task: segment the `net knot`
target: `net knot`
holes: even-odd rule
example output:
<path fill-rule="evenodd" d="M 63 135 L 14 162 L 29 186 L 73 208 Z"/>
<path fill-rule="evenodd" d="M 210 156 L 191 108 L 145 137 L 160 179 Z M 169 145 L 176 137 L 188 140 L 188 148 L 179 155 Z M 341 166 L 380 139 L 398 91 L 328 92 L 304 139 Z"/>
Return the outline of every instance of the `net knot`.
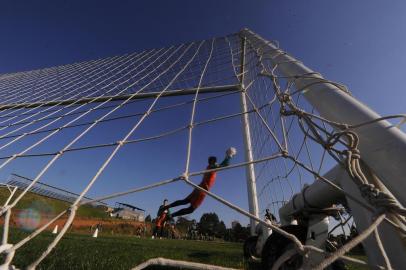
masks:
<path fill-rule="evenodd" d="M 291 101 L 291 96 L 288 94 L 284 93 L 279 96 L 281 102 L 287 103 Z"/>
<path fill-rule="evenodd" d="M 403 209 L 392 195 L 388 193 L 382 191 L 370 183 L 363 183 L 359 188 L 362 196 L 372 205 L 377 208 L 376 210 L 377 214 L 383 213 L 387 211 L 398 212 L 403 211 Z"/>
<path fill-rule="evenodd" d="M 288 151 L 286 150 L 282 150 L 281 153 L 282 157 L 287 158 L 289 155 Z"/>
<path fill-rule="evenodd" d="M 310 250 L 310 249 L 302 245 L 297 245 L 296 243 L 295 248 L 296 252 L 300 255 L 303 256 L 307 256 L 307 255 Z"/>
<path fill-rule="evenodd" d="M 9 205 L 4 206 L 0 207 L 0 217 L 2 215 L 11 209 L 11 206 Z"/>
<path fill-rule="evenodd" d="M 9 253 L 9 250 L 14 246 L 11 244 L 2 244 L 4 245 L 0 245 L 0 254 L 5 253 Z"/>
<path fill-rule="evenodd" d="M 350 149 L 344 150 L 343 149 L 342 154 L 346 155 L 349 159 L 360 159 L 361 157 L 360 152 L 359 150 L 355 148 L 356 149 Z"/>
<path fill-rule="evenodd" d="M 295 111 L 295 114 L 299 116 L 299 118 L 302 118 L 305 114 L 306 113 L 302 110 L 298 109 Z"/>
<path fill-rule="evenodd" d="M 360 159 L 361 157 L 361 155 L 359 149 L 355 148 L 356 149 L 352 149 L 351 152 L 351 157 L 354 159 Z"/>
<path fill-rule="evenodd" d="M 179 178 L 182 180 L 187 181 L 188 181 L 188 175 L 185 171 Z"/>
<path fill-rule="evenodd" d="M 70 212 L 76 212 L 77 208 L 78 210 L 78 205 L 71 205 L 68 210 L 68 212 L 72 213 Z"/>
<path fill-rule="evenodd" d="M 124 145 L 124 141 L 121 140 L 116 142 L 119 146 L 123 146 Z"/>
<path fill-rule="evenodd" d="M 281 107 L 280 110 L 280 114 L 284 116 L 300 115 L 298 116 L 301 117 L 301 115 L 297 112 L 299 111 L 288 110 L 287 111 L 285 107 Z"/>
<path fill-rule="evenodd" d="M 340 123 L 340 127 L 345 130 L 348 130 L 350 127 L 348 124 L 344 123 Z"/>
<path fill-rule="evenodd" d="M 328 150 L 332 149 L 333 145 L 333 143 L 324 143 L 322 144 L 324 148 L 324 149 Z"/>

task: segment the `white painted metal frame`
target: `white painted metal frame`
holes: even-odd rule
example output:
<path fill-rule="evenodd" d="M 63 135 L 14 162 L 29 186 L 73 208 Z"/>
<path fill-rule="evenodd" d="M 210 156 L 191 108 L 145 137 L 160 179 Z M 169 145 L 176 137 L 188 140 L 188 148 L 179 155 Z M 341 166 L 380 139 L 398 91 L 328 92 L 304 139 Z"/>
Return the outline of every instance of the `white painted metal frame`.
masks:
<path fill-rule="evenodd" d="M 244 36 L 262 52 L 287 80 L 295 84 L 298 90 L 302 91 L 304 96 L 323 118 L 331 121 L 353 125 L 370 122 L 370 123 L 354 129 L 360 140 L 359 148 L 363 162 L 370 168 L 374 168 L 370 175 L 376 174 L 375 184 L 392 193 L 401 205 L 406 205 L 406 184 L 404 180 L 406 173 L 406 134 L 387 121 L 374 121 L 381 117 L 372 110 L 341 89 L 337 85 L 325 80 L 322 76 L 305 66 L 297 60 L 261 37 L 246 28 L 240 32 Z M 321 207 L 327 207 L 343 200 L 344 196 L 340 191 L 321 181 L 317 181 L 297 195 L 280 210 L 280 217 L 283 224 L 291 223 L 290 217 L 292 213 L 298 212 L 305 207 L 305 201 L 311 205 Z M 383 223 L 379 228 L 380 235 L 392 265 L 396 269 L 402 269 L 406 263 L 406 251 L 405 238 L 401 237 L 394 227 L 387 223 Z M 347 193 L 366 203 L 355 184 L 344 169 L 337 165 L 326 174 L 325 178 L 330 179 Z M 372 213 L 367 211 L 357 203 L 350 198 L 346 198 L 357 226 L 361 231 L 369 226 L 371 222 Z M 370 237 L 363 243 L 368 257 L 368 262 L 370 266 L 384 265 L 384 260 L 374 238 Z M 310 73 L 312 76 L 303 76 Z"/>
<path fill-rule="evenodd" d="M 258 218 L 259 217 L 258 208 L 258 201 L 256 187 L 256 180 L 254 164 L 252 162 L 254 161 L 252 147 L 250 126 L 247 103 L 245 90 L 244 79 L 245 78 L 244 73 L 245 60 L 246 48 L 246 39 L 242 37 L 241 46 L 241 61 L 240 74 L 241 91 L 241 105 L 242 115 L 243 135 L 245 151 L 245 161 L 250 163 L 245 168 L 246 172 L 249 210 L 250 213 Z M 257 223 L 254 219 L 250 219 L 250 229 L 251 235 L 255 235 L 255 230 Z"/>

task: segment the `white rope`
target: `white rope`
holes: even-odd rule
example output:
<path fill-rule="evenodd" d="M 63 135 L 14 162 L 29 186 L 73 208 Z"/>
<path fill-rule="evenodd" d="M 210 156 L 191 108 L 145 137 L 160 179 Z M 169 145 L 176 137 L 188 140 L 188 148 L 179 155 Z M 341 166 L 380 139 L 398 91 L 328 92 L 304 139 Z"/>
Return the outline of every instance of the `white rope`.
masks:
<path fill-rule="evenodd" d="M 88 102 L 79 106 L 76 106 L 75 108 L 64 114 L 59 116 L 53 120 L 35 129 L 25 133 L 12 140 L 0 147 L 0 150 L 18 141 L 26 136 L 31 133 L 40 131 L 64 118 L 69 116 L 73 114 L 74 112 L 87 105 L 97 101 L 101 97 L 107 95 L 112 89 L 103 94 L 102 96 L 99 96 Z M 5 134 L 0 136 L 0 139 L 10 135 L 26 127 L 27 127 L 55 114 L 64 109 L 74 106 L 83 99 L 83 98 L 77 100 L 63 108 L 56 110 L 51 113 L 44 116 L 38 119 L 36 119 L 28 123 L 23 126 Z M 109 85 L 114 84 L 114 81 L 108 84 L 103 86 L 92 93 L 91 93 L 84 97 L 85 98 L 90 97 L 96 93 L 101 91 Z M 98 86 L 98 85 L 103 83 L 106 80 L 103 80 L 91 87 L 94 88 Z M 49 108 L 60 106 L 61 102 Z M 88 109 L 88 112 L 94 111 L 96 109 L 95 108 Z M 75 122 L 87 114 L 83 113 L 82 117 L 75 119 Z M 60 129 L 68 127 L 71 123 L 68 125 L 63 125 Z M 124 65 L 127 63 L 123 63 L 120 65 Z M 137 65 L 138 68 L 141 65 Z M 140 57 L 142 58 L 138 60 L 140 60 L 144 57 Z"/>
<path fill-rule="evenodd" d="M 237 269 L 224 267 L 219 266 L 206 264 L 191 262 L 178 260 L 174 260 L 163 258 L 154 258 L 149 260 L 131 269 L 134 270 L 141 270 L 151 266 L 156 266 L 171 267 L 183 269 L 200 270 L 235 270 Z"/>
<path fill-rule="evenodd" d="M 118 105 L 111 110 L 107 113 L 100 117 L 91 125 L 84 130 L 67 145 L 62 149 L 54 157 L 43 169 L 38 175 L 16 199 L 13 203 L 11 207 L 14 207 L 18 202 L 26 193 L 40 178 L 56 160 L 58 158 L 68 149 L 87 133 L 102 120 L 107 117 L 115 111 L 120 108 L 125 101 Z M 17 154 L 12 157 L 8 159 L 0 165 L 0 170 L 20 155 L 24 154 L 47 140 L 57 133 L 65 127 L 75 122 L 91 112 L 93 111 L 90 109 L 69 122 L 63 126 L 59 129 L 49 134 L 38 141 Z M 170 59 L 170 58 L 175 53 L 182 47 L 178 47 L 178 49 L 171 53 L 165 61 L 161 63 L 161 65 Z M 93 108 L 94 109 L 101 106 L 109 101 L 109 99 Z M 134 96 L 143 90 L 145 88 L 141 88 L 141 89 L 131 96 Z M 146 77 L 150 73 L 148 73 L 138 80 L 140 80 Z M 0 211 L 0 215 L 4 212 Z M 117 94 L 120 94 L 123 90 Z M 93 100 L 95 101 L 98 97 Z M 127 101 L 131 98 L 130 97 Z"/>
<path fill-rule="evenodd" d="M 85 70 L 79 66 L 75 67 L 75 71 L 79 70 L 78 75 L 76 80 L 83 79 L 70 85 L 67 89 L 71 89 L 72 88 L 71 92 L 77 91 L 77 86 L 82 89 L 90 85 L 90 89 L 97 89 L 88 96 L 90 96 L 102 90 L 108 86 L 107 84 L 100 89 L 96 88 L 101 84 L 105 82 L 111 78 L 109 77 L 99 80 L 111 72 L 113 76 L 117 69 L 121 72 L 120 68 L 124 67 L 131 61 L 135 58 L 139 56 L 143 57 L 147 54 L 142 53 L 133 55 L 132 57 L 125 57 L 123 56 L 118 58 L 113 61 L 107 61 L 99 63 L 93 68 L 96 72 L 88 72 L 84 78 Z M 48 111 L 62 103 L 57 103 L 57 104 L 47 108 L 29 117 L 14 123 L 13 124 L 15 125 L 36 115 Z M 31 111 L 37 110 L 39 108 L 47 105 L 49 103 L 54 101 L 51 99 L 36 107 L 24 112 L 24 114 L 28 114 Z M 75 95 L 73 97 L 75 97 L 84 93 L 88 92 L 88 90 L 83 91 L 85 92 L 80 91 Z M 76 102 L 80 101 L 84 98 L 79 98 Z M 88 81 L 83 85 L 82 85 L 84 81 Z M 108 72 L 104 71 L 107 67 Z M 96 82 L 96 84 L 92 85 L 93 82 Z M 120 64 L 114 67 L 117 63 Z M 64 86 L 59 86 L 60 89 Z M 16 106 L 21 103 L 20 101 Z M 23 108 L 19 109 L 23 111 Z M 73 96 L 67 95 L 71 97 Z M 72 81 L 69 82 L 72 83 Z"/>
<path fill-rule="evenodd" d="M 13 202 L 10 206 L 10 208 L 14 207 L 28 191 L 34 185 L 59 157 L 63 154 L 63 149 L 49 162 L 47 164 L 36 177 L 21 193 Z M 72 141 L 66 146 L 65 146 L 64 150 L 68 149 L 72 145 L 82 137 L 95 126 L 99 122 L 95 122 L 94 124 L 86 129 L 81 133 Z M 26 152 L 31 149 L 38 145 L 56 133 L 55 132 L 48 135 L 33 145 L 21 152 L 22 153 Z M 182 46 L 180 46 L 170 54 L 165 61 L 160 64 L 166 63 Z M 101 117 L 100 120 L 106 117 L 110 114 L 122 106 L 118 105 L 112 110 L 108 113 Z M 10 162 L 15 159 L 16 155 L 15 157 L 9 159 L 0 166 L 0 169 Z M 91 112 L 91 109 L 75 119 L 69 122 L 69 124 L 78 119 L 82 117 L 87 113 Z M 144 70 L 155 62 L 158 58 L 156 60 L 148 65 L 142 70 Z M 140 80 L 146 77 L 150 72 L 144 75 Z M 5 212 L 3 209 L 0 211 L 1 215 Z M 143 90 L 143 87 L 141 90 L 137 91 L 134 95 Z M 97 106 L 102 106 L 103 102 Z M 107 103 L 108 101 L 104 102 Z"/>
<path fill-rule="evenodd" d="M 116 147 L 105 161 L 80 195 L 72 205 L 68 218 L 65 224 L 59 233 L 48 247 L 41 256 L 28 267 L 29 269 L 33 269 L 47 256 L 60 240 L 66 232 L 70 225 L 73 221 L 79 202 L 98 178 L 113 158 L 121 147 L 122 145 L 115 146 Z M 146 112 L 126 135 L 122 140 L 127 140 L 139 126 L 149 114 L 162 94 L 168 89 L 177 78 L 195 58 L 200 48 L 204 42 L 201 42 L 198 47 L 198 48 L 193 56 L 176 75 L 171 81 L 160 93 L 154 100 Z M 188 50 L 192 47 L 193 43 L 186 48 L 186 49 L 177 60 L 172 63 L 165 71 L 156 77 L 147 84 L 148 85 L 158 79 L 161 75 L 165 73 L 183 57 Z M 46 167 L 44 172 L 46 171 L 53 162 L 52 160 Z M 127 102 L 132 98 L 130 98 L 123 102 Z M 55 156 L 54 160 L 60 156 Z M 136 95 L 136 93 L 132 95 Z"/>
<path fill-rule="evenodd" d="M 57 98 L 57 100 L 62 99 L 63 96 L 67 96 L 73 98 L 83 94 L 80 90 L 76 95 L 70 95 L 70 93 L 74 93 L 78 88 L 80 89 L 90 85 L 93 81 L 97 81 L 105 71 L 104 69 L 116 64 L 117 62 L 121 63 L 117 68 L 123 65 L 132 60 L 130 57 L 126 62 L 122 63 L 121 62 L 121 58 L 125 59 L 127 57 L 119 57 L 118 60 L 112 61 L 100 61 L 100 63 L 96 63 L 96 67 L 92 68 L 99 71 L 97 73 L 89 72 L 86 78 L 83 77 L 83 73 L 86 73 L 86 69 L 90 69 L 85 66 L 84 68 L 79 66 L 73 69 L 75 73 L 79 73 L 73 77 L 73 81 L 71 76 L 70 78 L 69 73 L 64 75 L 69 79 L 65 80 L 68 82 L 64 85 L 58 85 L 55 91 L 61 92 L 61 88 L 63 90 L 73 89 L 68 92 Z M 52 108 L 56 107 L 61 103 L 57 103 L 57 104 L 50 107 L 45 108 L 45 110 L 39 111 L 33 114 L 28 117 L 15 122 L 11 126 L 16 125 L 39 114 L 43 113 L 47 111 L 52 110 Z M 48 103 L 54 101 L 48 97 L 46 101 L 42 104 L 27 111 L 24 111 L 25 114 L 47 105 Z M 94 77 L 92 81 L 88 81 L 85 85 L 81 85 L 84 80 L 88 80 Z M 1 123 L 12 120 L 14 118 L 20 116 L 18 115 L 15 116 L 4 121 L 0 122 Z M 96 86 L 109 78 L 107 78 L 102 81 L 98 83 L 91 87 L 91 89 L 95 88 Z M 93 92 L 96 93 L 101 89 L 97 89 Z M 20 100 L 15 106 L 22 103 Z M 134 56 L 136 57 L 144 53 L 141 53 Z M 70 84 L 69 87 L 64 88 L 68 84 Z M 13 110 L 14 112 L 19 111 L 17 110 Z M 108 71 L 110 72 L 115 71 L 114 70 Z M 86 89 L 85 93 L 89 91 Z M 79 102 L 82 99 L 78 99 Z M 23 108 L 19 109 L 19 110 L 23 110 Z M 77 71 L 79 68 L 79 72 Z"/>
<path fill-rule="evenodd" d="M 192 133 L 193 131 L 195 114 L 199 91 L 202 84 L 203 80 L 205 74 L 209 63 L 212 57 L 214 46 L 215 39 L 212 39 L 210 52 L 200 76 L 199 81 L 196 92 L 194 96 L 190 120 L 189 125 L 187 152 L 186 162 L 185 169 L 185 175 L 188 175 L 191 155 L 192 137 Z"/>
<path fill-rule="evenodd" d="M 275 142 L 281 150 L 284 150 L 282 146 L 277 138 L 275 134 L 269 127 L 267 123 L 259 112 L 257 107 L 254 106 L 256 105 L 252 103 L 252 101 L 247 93 L 251 86 L 254 81 L 253 80 L 246 86 L 244 86 L 244 89 L 242 89 L 245 96 L 249 98 L 248 99 L 258 115 L 261 119 L 264 124 L 267 128 Z M 233 69 L 237 77 L 236 69 L 237 71 L 237 67 L 234 63 L 234 60 L 232 60 Z M 230 50 L 231 54 L 234 57 L 231 46 L 230 45 Z"/>
<path fill-rule="evenodd" d="M 27 92 L 27 96 L 25 98 L 21 98 L 21 97 L 21 93 L 18 93 L 16 97 L 20 98 L 17 102 L 23 102 L 27 100 L 32 100 L 32 92 L 37 92 L 42 93 L 34 98 L 34 100 L 37 99 L 44 101 L 48 99 L 61 94 L 59 90 L 61 89 L 57 88 L 56 88 L 50 91 L 50 89 L 46 86 L 50 86 L 47 84 L 43 83 L 43 85 L 35 83 L 35 84 L 32 91 Z M 68 66 L 70 67 L 63 67 L 61 68 L 68 69 L 68 71 L 64 77 L 70 78 L 69 74 L 72 74 L 76 72 L 75 68 Z M 52 77 L 53 76 L 45 76 L 47 79 L 47 81 L 51 86 L 53 81 L 57 82 L 57 78 L 53 78 Z M 12 113 L 15 113 L 23 109 L 12 110 L 18 105 L 14 105 L 16 106 L 10 108 L 10 113 L 8 114 L 4 114 L 1 116 L 6 116 Z M 14 117 L 7 119 L 7 121 L 13 119 L 18 116 L 14 116 Z M 12 101 L 10 100 L 6 100 L 5 103 L 9 103 Z M 57 69 L 55 67 L 55 70 L 52 70 L 55 74 Z M 32 109 L 28 111 L 36 110 L 35 109 L 35 108 Z M 0 123 L 4 123 L 6 120 L 5 121 L 1 121 Z M 48 78 L 50 77 L 52 78 L 51 80 Z M 37 83 L 39 79 L 40 78 L 38 78 Z"/>

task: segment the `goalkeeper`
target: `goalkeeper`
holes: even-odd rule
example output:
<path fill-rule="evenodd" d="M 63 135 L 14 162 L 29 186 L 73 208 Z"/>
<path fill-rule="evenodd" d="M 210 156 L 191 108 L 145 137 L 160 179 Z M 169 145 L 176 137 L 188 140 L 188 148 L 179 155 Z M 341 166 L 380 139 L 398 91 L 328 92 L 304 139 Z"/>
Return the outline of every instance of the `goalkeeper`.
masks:
<path fill-rule="evenodd" d="M 196 188 L 188 195 L 185 199 L 176 201 L 164 207 L 164 209 L 167 209 L 182 205 L 190 204 L 190 206 L 182 209 L 172 214 L 171 217 L 181 216 L 193 213 L 202 203 L 205 198 L 206 193 Z M 223 161 L 219 164 L 217 164 L 217 158 L 214 156 L 210 156 L 208 159 L 208 165 L 206 170 L 210 170 L 222 167 L 228 166 L 232 157 L 236 154 L 236 149 L 232 147 L 226 151 L 226 156 Z M 216 178 L 216 170 L 211 172 L 207 172 L 205 173 L 201 182 L 199 186 L 208 191 L 209 191 L 215 182 Z"/>

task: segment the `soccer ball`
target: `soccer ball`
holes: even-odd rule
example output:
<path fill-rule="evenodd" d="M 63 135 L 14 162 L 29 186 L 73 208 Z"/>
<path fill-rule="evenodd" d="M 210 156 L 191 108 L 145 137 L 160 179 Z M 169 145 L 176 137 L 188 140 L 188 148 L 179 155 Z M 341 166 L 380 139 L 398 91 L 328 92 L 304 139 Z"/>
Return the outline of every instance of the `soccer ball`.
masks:
<path fill-rule="evenodd" d="M 231 146 L 228 150 L 227 148 L 226 154 L 227 156 L 232 157 L 235 155 L 236 155 L 237 151 L 236 148 L 232 147 Z"/>

